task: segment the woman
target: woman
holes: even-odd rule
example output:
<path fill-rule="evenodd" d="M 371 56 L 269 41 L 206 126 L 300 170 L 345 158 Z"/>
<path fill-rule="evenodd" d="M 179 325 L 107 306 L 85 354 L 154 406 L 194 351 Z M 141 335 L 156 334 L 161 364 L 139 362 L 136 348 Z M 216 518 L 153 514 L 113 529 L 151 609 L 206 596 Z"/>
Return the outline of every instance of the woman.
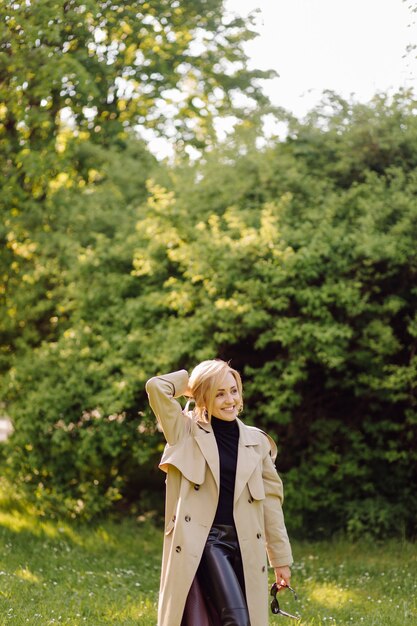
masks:
<path fill-rule="evenodd" d="M 243 406 L 241 375 L 225 362 L 217 359 L 201 362 L 190 375 L 184 370 L 149 379 L 146 386 L 150 404 L 164 433 L 167 443 L 159 466 L 166 472 L 166 501 L 165 530 L 158 615 L 158 626 L 268 626 L 268 588 L 266 553 L 279 585 L 290 585 L 292 556 L 282 511 L 283 492 L 282 483 L 274 467 L 277 449 L 271 438 L 257 428 L 247 426 L 237 417 Z M 191 412 L 183 411 L 177 399 L 180 395 L 192 398 L 196 408 Z"/>

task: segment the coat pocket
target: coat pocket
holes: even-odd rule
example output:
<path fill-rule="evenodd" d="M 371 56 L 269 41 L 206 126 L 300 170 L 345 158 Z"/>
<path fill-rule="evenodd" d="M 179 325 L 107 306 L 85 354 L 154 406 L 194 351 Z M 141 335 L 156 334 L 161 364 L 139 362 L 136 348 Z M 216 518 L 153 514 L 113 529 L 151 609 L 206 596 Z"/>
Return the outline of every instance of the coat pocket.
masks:
<path fill-rule="evenodd" d="M 248 487 L 251 495 L 254 500 L 261 500 L 265 499 L 265 492 L 261 469 L 257 467 L 248 480 Z"/>

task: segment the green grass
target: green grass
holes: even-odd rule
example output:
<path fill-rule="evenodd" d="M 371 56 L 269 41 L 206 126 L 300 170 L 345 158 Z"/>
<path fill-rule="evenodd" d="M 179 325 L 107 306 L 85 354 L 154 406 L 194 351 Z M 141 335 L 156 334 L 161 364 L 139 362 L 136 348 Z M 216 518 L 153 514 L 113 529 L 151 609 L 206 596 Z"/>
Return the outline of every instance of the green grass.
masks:
<path fill-rule="evenodd" d="M 67 624 L 97 626 L 109 624 L 117 626 L 155 626 L 162 532 L 149 522 L 126 518 L 119 523 L 111 520 L 99 524 L 79 526 L 40 518 L 24 502 L 8 495 L 3 482 L 3 490 L 0 483 L 0 624 L 31 625 Z M 300 542 L 293 544 L 296 562 L 293 568 L 293 584 L 299 595 L 299 602 L 295 604 L 285 591 L 279 595 L 281 608 L 301 613 L 303 626 L 345 625 L 382 626 L 417 625 L 417 544 L 392 541 L 381 544 L 366 542 L 351 543 L 346 540 L 315 543 Z M 290 624 L 295 622 L 279 616 L 271 617 L 270 624 Z"/>

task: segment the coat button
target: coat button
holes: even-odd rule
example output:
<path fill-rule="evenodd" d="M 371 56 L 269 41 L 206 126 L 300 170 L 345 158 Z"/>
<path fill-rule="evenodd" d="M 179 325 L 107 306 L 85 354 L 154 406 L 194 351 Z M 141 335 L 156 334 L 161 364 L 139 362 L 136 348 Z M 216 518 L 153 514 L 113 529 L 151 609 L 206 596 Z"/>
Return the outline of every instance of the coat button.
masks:
<path fill-rule="evenodd" d="M 185 521 L 187 522 L 191 521 L 191 517 L 188 515 L 185 516 Z"/>
<path fill-rule="evenodd" d="M 175 522 L 176 518 L 176 515 L 173 515 L 172 517 L 172 521 Z"/>
<path fill-rule="evenodd" d="M 266 568 L 264 565 L 262 568 L 262 572 L 265 572 Z"/>
<path fill-rule="evenodd" d="M 262 535 L 260 535 L 262 534 L 258 532 L 257 534 L 257 538 L 260 539 Z"/>
<path fill-rule="evenodd" d="M 200 486 L 199 484 L 195 484 L 194 486 L 194 490 L 198 491 L 200 487 Z"/>
<path fill-rule="evenodd" d="M 176 546 L 175 550 L 176 550 L 177 553 L 180 553 L 181 552 L 181 548 L 180 546 Z"/>

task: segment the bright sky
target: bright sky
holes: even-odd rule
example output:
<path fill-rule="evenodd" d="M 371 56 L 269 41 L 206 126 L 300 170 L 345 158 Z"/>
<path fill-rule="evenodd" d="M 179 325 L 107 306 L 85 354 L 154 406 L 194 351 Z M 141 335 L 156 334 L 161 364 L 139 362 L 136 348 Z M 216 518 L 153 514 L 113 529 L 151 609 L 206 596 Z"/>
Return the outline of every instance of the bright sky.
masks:
<path fill-rule="evenodd" d="M 416 15 L 409 10 L 410 5 L 417 6 L 413 0 L 311 0 L 226 0 L 226 8 L 243 16 L 257 7 L 262 11 L 257 21 L 258 38 L 246 45 L 246 51 L 251 60 L 251 65 L 260 69 L 274 68 L 281 77 L 265 82 L 264 87 L 274 104 L 288 108 L 298 116 L 302 116 L 317 103 L 323 90 L 330 89 L 345 97 L 353 94 L 357 100 L 367 101 L 378 91 L 396 90 L 400 87 L 417 87 L 417 64 L 414 53 L 404 58 L 407 45 L 417 43 Z"/>
<path fill-rule="evenodd" d="M 417 93 L 417 67 L 416 52 L 406 55 L 406 49 L 408 45 L 417 43 L 417 13 L 413 14 L 409 7 L 417 7 L 417 0 L 312 0 L 225 0 L 226 9 L 244 16 L 256 8 L 261 9 L 254 28 L 260 36 L 245 45 L 250 67 L 277 70 L 279 77 L 262 83 L 264 90 L 269 96 L 273 104 L 288 109 L 301 118 L 318 103 L 324 90 L 329 89 L 346 98 L 352 97 L 362 102 L 369 101 L 376 92 L 385 91 L 391 93 L 401 88 L 413 88 Z M 165 140 L 148 133 L 149 146 L 159 159 L 172 154 L 172 146 Z M 224 130 L 232 130 L 227 123 L 220 122 L 217 128 L 222 136 Z M 265 130 L 280 133 L 278 127 Z"/>

